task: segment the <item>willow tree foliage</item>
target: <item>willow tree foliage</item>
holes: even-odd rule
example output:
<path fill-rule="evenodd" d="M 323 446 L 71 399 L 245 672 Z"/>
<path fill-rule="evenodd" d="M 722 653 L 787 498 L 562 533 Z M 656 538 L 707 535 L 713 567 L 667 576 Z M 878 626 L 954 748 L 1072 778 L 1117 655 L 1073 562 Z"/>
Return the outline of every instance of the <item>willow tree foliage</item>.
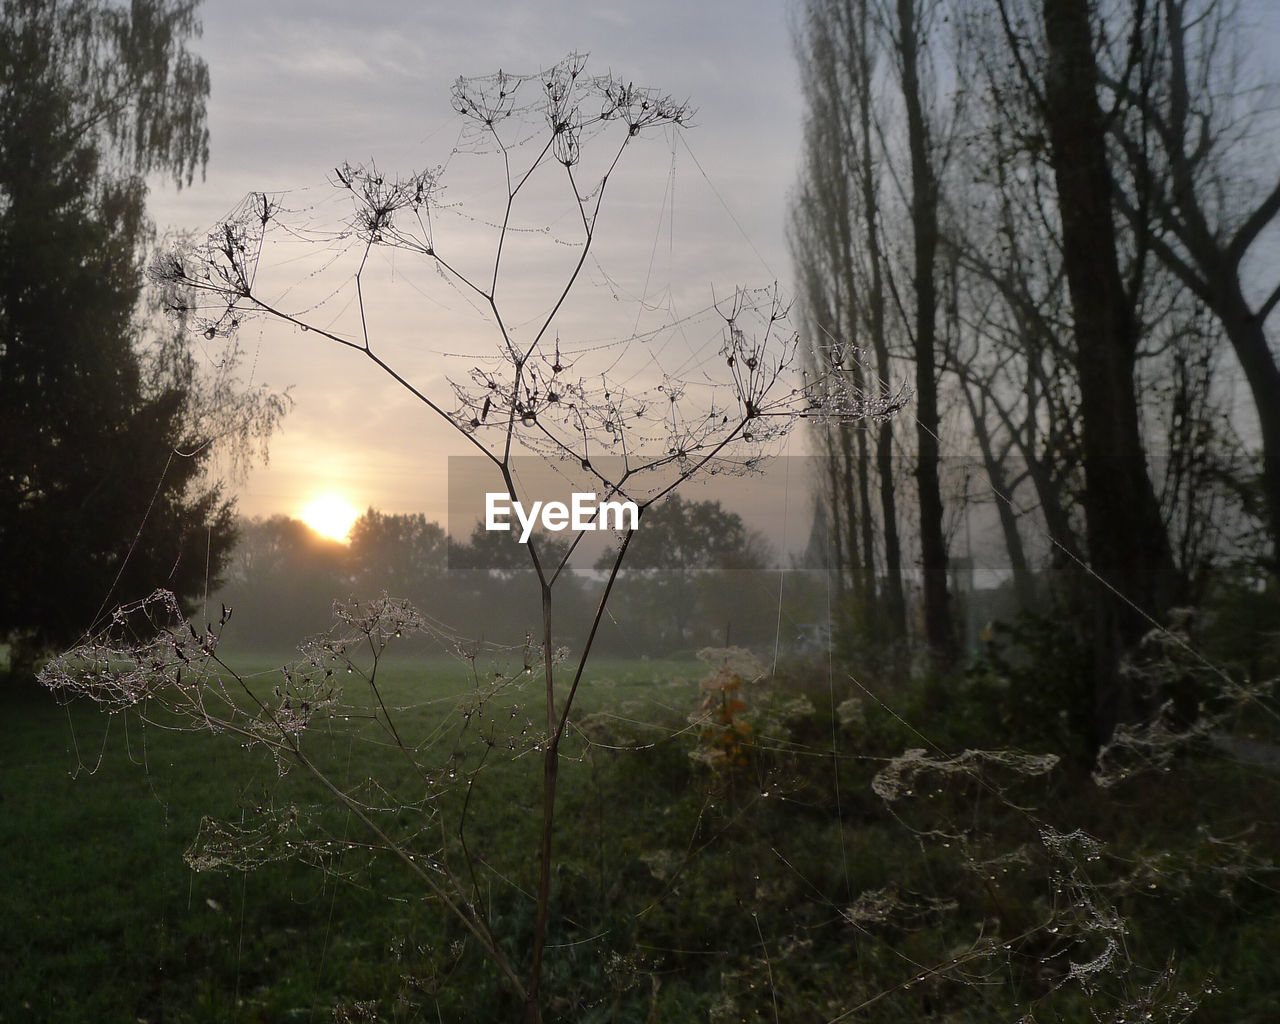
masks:
<path fill-rule="evenodd" d="M 155 233 L 146 212 L 147 174 L 167 174 L 181 188 L 203 167 L 209 153 L 205 109 L 210 83 L 206 66 L 187 46 L 199 30 L 194 3 L 150 0 L 125 6 L 91 0 L 67 3 L 9 0 L 0 16 L 0 436 L 0 637 L 8 641 L 18 662 L 78 637 L 111 602 L 141 597 L 162 583 L 182 595 L 194 595 L 216 580 L 234 537 L 231 506 L 217 484 L 204 479 L 213 437 L 231 437 L 244 453 L 269 433 L 285 406 L 275 395 L 237 391 L 232 355 L 210 376 L 199 367 L 183 337 L 148 324 L 144 264 Z"/>

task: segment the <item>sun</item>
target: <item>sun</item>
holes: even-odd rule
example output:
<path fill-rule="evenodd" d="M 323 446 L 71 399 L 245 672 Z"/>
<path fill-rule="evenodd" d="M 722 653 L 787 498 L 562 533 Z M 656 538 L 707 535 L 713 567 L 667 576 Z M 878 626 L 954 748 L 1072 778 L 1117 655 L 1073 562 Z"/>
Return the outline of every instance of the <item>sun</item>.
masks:
<path fill-rule="evenodd" d="M 341 496 L 332 493 L 319 496 L 306 505 L 302 513 L 302 519 L 312 530 L 323 536 L 343 543 L 347 541 L 350 529 L 360 514 L 357 509 Z"/>

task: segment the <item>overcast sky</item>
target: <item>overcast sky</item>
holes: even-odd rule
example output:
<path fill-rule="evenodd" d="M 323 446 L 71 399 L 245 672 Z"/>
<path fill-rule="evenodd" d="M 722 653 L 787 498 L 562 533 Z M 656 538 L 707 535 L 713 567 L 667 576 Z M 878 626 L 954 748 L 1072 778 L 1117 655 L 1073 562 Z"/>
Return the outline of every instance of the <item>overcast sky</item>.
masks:
<path fill-rule="evenodd" d="M 796 177 L 803 111 L 791 38 L 796 0 L 493 3 L 392 0 L 204 0 L 204 36 L 195 44 L 212 72 L 211 153 L 206 180 L 180 192 L 157 182 L 151 206 L 159 227 L 205 233 L 251 191 L 282 192 L 282 202 L 313 229 L 336 226 L 344 207 L 329 183 L 336 165 L 374 161 L 385 174 L 445 165 L 451 252 L 469 258 L 485 250 L 503 193 L 492 177 L 493 163 L 456 153 L 464 121 L 450 106 L 450 89 L 458 75 L 537 72 L 572 51 L 590 53 L 589 74 L 610 72 L 689 101 L 698 111 L 687 132 L 653 132 L 611 183 L 595 252 L 565 314 L 565 326 L 579 338 L 617 340 L 667 319 L 691 353 L 718 349 L 716 316 L 695 317 L 738 287 L 780 284 L 789 293 L 791 270 L 785 239 L 788 194 Z M 288 328 L 254 321 L 240 333 L 252 379 L 292 390 L 296 406 L 271 444 L 271 462 L 236 487 L 243 514 L 296 514 L 316 495 L 335 491 L 357 506 L 447 518 L 447 455 L 470 449 L 358 354 Z M 428 292 L 440 283 L 420 261 L 384 259 L 375 272 L 399 288 L 380 292 L 368 281 L 379 351 L 432 396 L 448 398 L 446 353 L 494 351 L 495 337 L 457 290 Z M 351 276 L 338 262 L 322 271 L 289 250 L 268 250 L 274 292 L 318 324 L 350 328 Z M 508 300 L 529 300 L 517 313 L 530 319 L 558 285 L 552 257 L 572 250 L 574 210 L 535 205 L 527 213 L 530 247 L 503 287 Z M 1276 0 L 1244 0 L 1241 10 L 1259 77 L 1273 77 L 1280 11 Z"/>
<path fill-rule="evenodd" d="M 791 43 L 791 3 L 781 0 L 511 3 L 299 0 L 272 3 L 205 0 L 203 36 L 195 46 L 209 64 L 211 155 L 205 180 L 177 193 L 170 184 L 153 188 L 152 210 L 160 227 L 205 232 L 251 191 L 287 190 L 286 203 L 320 221 L 337 211 L 327 181 L 339 163 L 375 160 L 386 173 L 444 164 L 451 198 L 467 197 L 475 166 L 452 156 L 463 120 L 450 108 L 450 87 L 458 75 L 537 71 L 575 50 L 590 53 L 589 72 L 612 71 L 690 102 L 698 112 L 682 142 L 659 130 L 612 194 L 602 232 L 619 267 L 645 266 L 651 298 L 670 285 L 682 315 L 741 285 L 765 285 L 791 276 L 784 234 L 787 200 L 797 165 L 802 110 Z M 255 379 L 293 388 L 296 407 L 271 445 L 270 467 L 256 469 L 237 491 L 245 514 L 297 513 L 317 493 L 336 490 L 358 506 L 445 518 L 446 452 L 461 451 L 426 411 L 401 395 L 359 356 L 288 329 L 252 322 L 241 333 Z M 623 302 L 602 302 L 616 283 L 602 266 L 585 281 L 581 314 L 618 318 L 591 328 L 601 338 L 631 331 L 637 314 Z M 431 323 L 386 317 L 387 335 L 431 335 Z M 404 357 L 432 385 L 429 366 L 431 342 Z"/>

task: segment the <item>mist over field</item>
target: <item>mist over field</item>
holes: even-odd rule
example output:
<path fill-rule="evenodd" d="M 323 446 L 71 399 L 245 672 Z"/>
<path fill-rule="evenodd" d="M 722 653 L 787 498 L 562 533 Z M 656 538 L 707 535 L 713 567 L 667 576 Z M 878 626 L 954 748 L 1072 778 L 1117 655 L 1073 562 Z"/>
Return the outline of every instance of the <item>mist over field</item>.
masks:
<path fill-rule="evenodd" d="M 1231 1022 L 1280 1019 L 1273 953 L 1279 942 L 1280 388 L 1275 11 L 1260 0 L 747 0 L 727 19 L 714 5 L 257 5 L 187 0 L 7 0 L 0 7 L 0 842 L 0 1021 L 168 1021 L 877 1022 Z"/>

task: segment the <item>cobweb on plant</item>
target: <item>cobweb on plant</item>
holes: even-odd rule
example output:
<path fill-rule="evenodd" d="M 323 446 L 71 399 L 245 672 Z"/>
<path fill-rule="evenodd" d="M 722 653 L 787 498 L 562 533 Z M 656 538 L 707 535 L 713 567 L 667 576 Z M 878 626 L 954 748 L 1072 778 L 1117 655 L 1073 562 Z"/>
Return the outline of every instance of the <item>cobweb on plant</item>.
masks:
<path fill-rule="evenodd" d="M 603 763 L 676 749 L 696 763 L 699 810 L 670 845 L 640 856 L 653 902 L 597 932 L 568 921 L 548 951 L 610 963 L 617 995 L 644 976 L 658 993 L 669 964 L 712 955 L 723 966 L 712 1019 L 780 1015 L 778 996 L 813 953 L 815 935 L 873 949 L 882 963 L 831 996 L 824 1020 L 849 1020 L 908 993 L 945 1003 L 949 985 L 971 990 L 1025 984 L 1026 1022 L 1058 992 L 1076 988 L 1095 1001 L 1097 1019 L 1186 1020 L 1198 998 L 1169 965 L 1150 972 L 1132 961 L 1123 904 L 1178 871 L 1157 859 L 1126 863 L 1082 830 L 1058 831 L 1031 808 L 1032 793 L 1057 770 L 1057 754 L 1006 750 L 949 751 L 915 731 L 893 700 L 827 666 L 825 683 L 834 709 L 829 736 L 814 733 L 815 704 L 769 680 L 746 652 L 708 650 L 706 672 L 655 696 L 571 718 L 565 767 L 595 774 Z M 484 643 L 391 597 L 337 604 L 333 631 L 304 641 L 295 660 L 271 672 L 239 672 L 220 644 L 230 616 L 200 626 L 171 594 L 162 592 L 117 612 L 108 628 L 46 668 L 45 685 L 168 729 L 224 734 L 264 758 L 282 786 L 267 800 L 248 802 L 240 821 L 204 819 L 186 857 L 193 870 L 249 870 L 291 859 L 355 880 L 379 854 L 396 858 L 469 928 L 461 941 L 507 953 L 493 920 L 520 918 L 531 896 L 499 854 L 479 847 L 470 829 L 490 778 L 534 762 L 549 740 L 535 683 L 546 654 L 536 642 Z M 365 307 L 365 261 L 385 245 L 424 256 L 466 316 L 494 306 L 497 287 L 448 263 L 439 224 L 465 215 L 443 200 L 439 169 L 393 178 L 371 166 L 338 168 L 334 184 L 355 215 L 343 230 L 324 229 L 312 203 L 295 194 L 251 196 L 194 251 L 170 254 L 154 272 L 170 289 L 171 307 L 210 341 L 233 335 L 249 315 L 271 316 L 372 359 L 488 454 L 500 454 L 513 437 L 524 450 L 576 465 L 613 492 L 651 500 L 693 473 L 749 469 L 795 425 L 811 418 L 868 421 L 902 412 L 906 392 L 870 398 L 853 386 L 849 351 L 832 349 L 816 371 L 799 366 L 780 290 L 737 291 L 696 311 L 622 336 L 571 340 L 538 316 L 499 329 L 497 360 L 453 352 L 447 394 L 432 399 L 390 368 Z M 572 176 L 585 146 L 617 122 L 633 137 L 658 122 L 681 123 L 684 105 L 611 79 L 584 80 L 582 59 L 573 57 L 545 74 L 461 81 L 454 100 L 469 126 L 464 149 L 507 157 L 492 131 L 534 93 L 549 111 L 553 159 Z M 1177 724 L 1170 703 L 1150 722 L 1118 734 L 1099 760 L 1098 781 L 1107 785 L 1146 767 L 1168 769 L 1179 749 L 1211 739 L 1220 724 L 1250 701 L 1267 707 L 1267 690 L 1226 687 L 1193 722 Z M 849 823 L 873 821 L 868 792 L 941 873 L 935 893 L 866 877 Z M 715 856 L 771 804 L 840 832 L 838 862 L 828 877 L 803 860 L 805 839 L 779 834 L 756 863 L 731 863 L 717 880 Z M 714 950 L 639 942 L 619 952 L 617 937 L 719 883 L 734 894 Z M 412 637 L 451 657 L 466 692 L 448 697 L 422 695 L 388 678 L 389 652 Z M 264 256 L 319 244 L 316 272 L 335 271 L 336 285 L 290 307 L 290 287 L 262 296 Z M 1210 871 L 1236 885 L 1276 870 L 1243 840 L 1205 835 Z M 868 710 L 884 711 L 916 735 L 899 755 L 866 754 Z M 914 937 L 935 929 L 957 937 L 978 906 L 971 934 L 939 960 L 917 953 Z M 1137 671 L 1161 688 L 1161 664 L 1188 648 L 1185 638 L 1158 628 L 1151 639 L 1162 653 Z M 999 893 L 1007 880 L 1041 891 L 1029 919 L 1006 915 Z M 1021 819 L 1026 841 L 1010 847 L 983 822 L 992 809 Z M 299 766 L 341 781 L 320 797 L 292 798 Z M 607 174 L 574 194 L 589 241 Z M 611 114 L 585 118 L 569 97 L 584 88 Z M 564 864 L 566 902 L 591 872 L 574 862 Z M 596 1011 L 604 997 L 571 989 L 572 1011 Z M 379 1007 L 361 1000 L 338 1012 L 352 1019 L 378 1019 Z M 864 770 L 865 792 L 840 788 L 852 765 Z M 681 338 L 670 373 L 657 350 Z M 586 373 L 579 364 L 603 357 L 609 374 Z M 606 457 L 623 459 L 622 473 L 604 476 Z M 566 250 L 587 249 L 581 240 L 552 236 Z M 324 799 L 337 801 L 338 819 L 322 813 Z M 506 231 L 498 218 L 467 223 Z M 462 959 L 453 948 L 433 966 Z M 604 847 L 604 811 L 594 834 Z M 557 649 L 552 664 L 574 663 Z"/>

